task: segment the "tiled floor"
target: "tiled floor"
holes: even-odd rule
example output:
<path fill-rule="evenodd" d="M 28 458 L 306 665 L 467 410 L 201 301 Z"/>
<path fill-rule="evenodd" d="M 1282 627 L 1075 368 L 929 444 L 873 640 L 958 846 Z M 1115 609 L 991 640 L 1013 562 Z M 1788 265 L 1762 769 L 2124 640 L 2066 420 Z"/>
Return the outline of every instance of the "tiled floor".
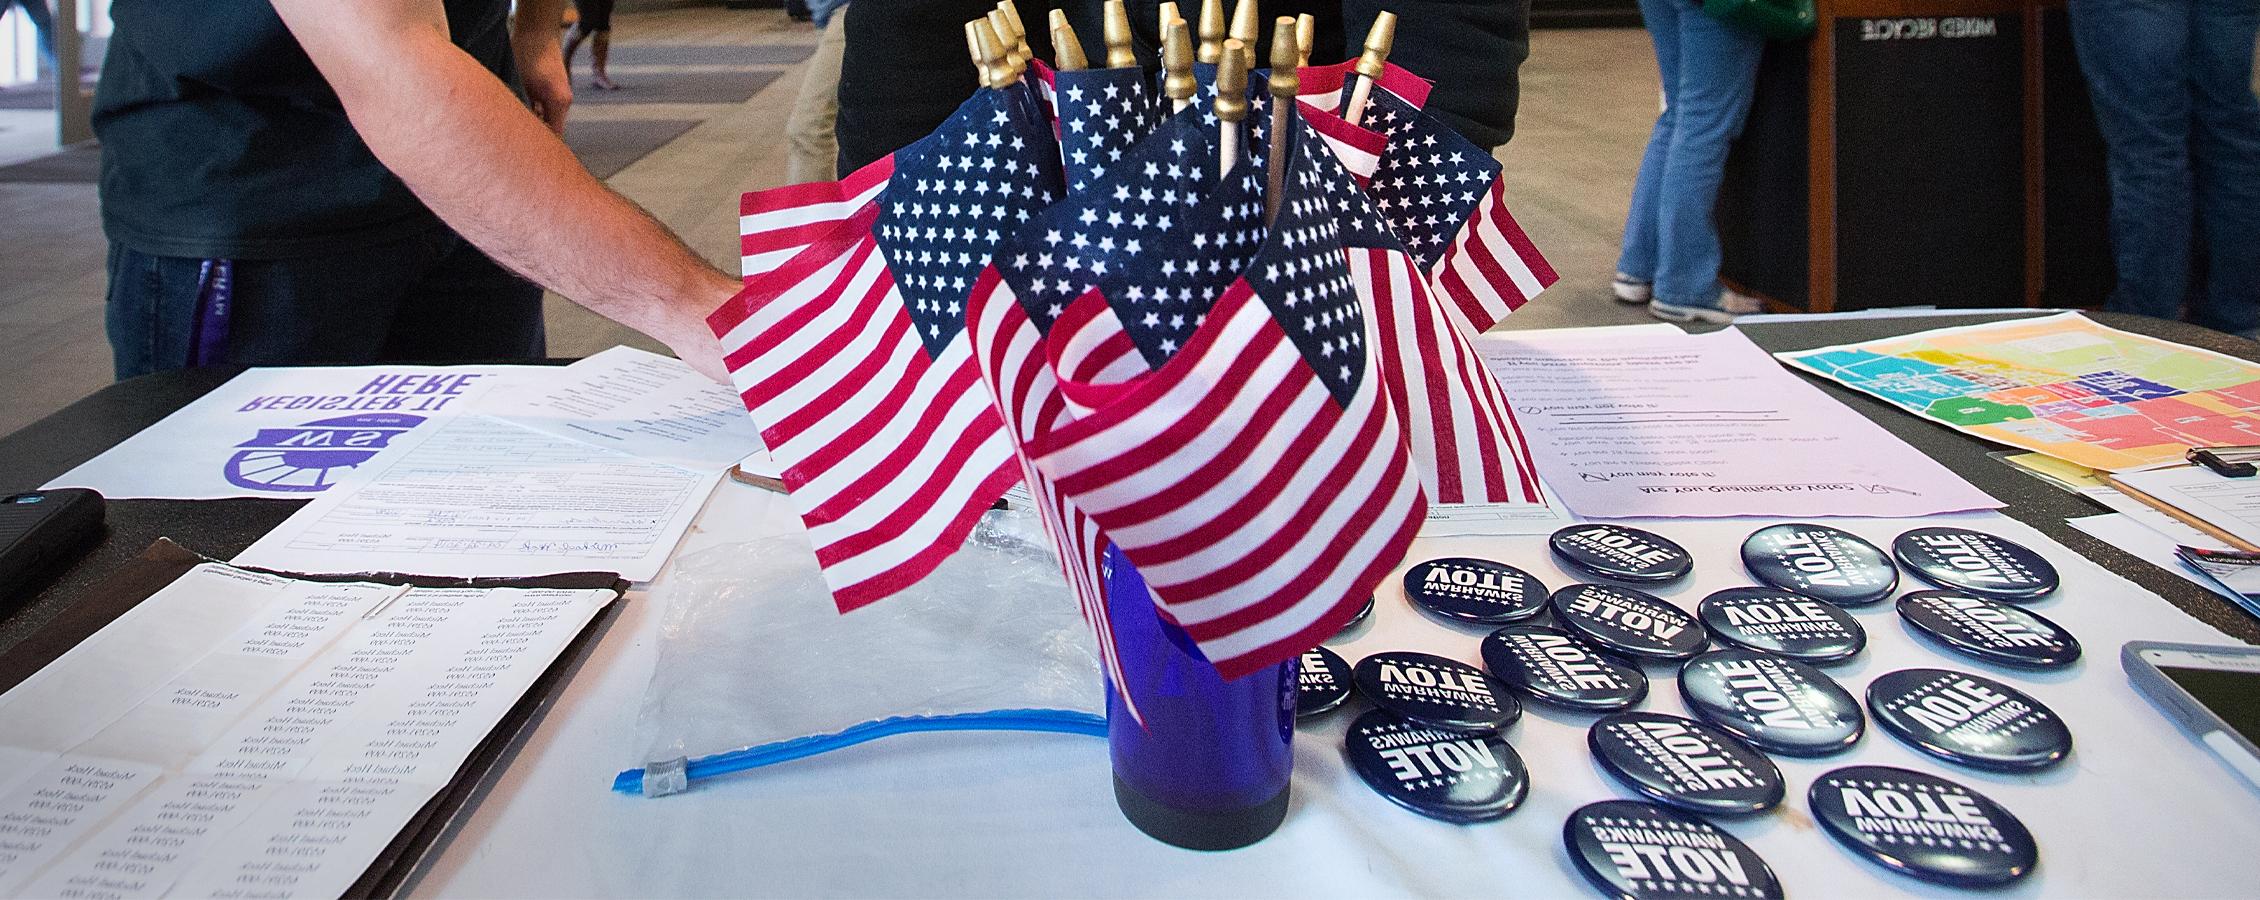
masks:
<path fill-rule="evenodd" d="M 1562 282 L 1509 320 L 1505 328 L 1644 321 L 1643 313 L 1608 301 L 1606 285 L 1631 178 L 1657 100 L 1645 36 L 1636 30 L 1539 32 L 1527 67 L 1517 139 L 1504 150 L 1516 215 L 1563 274 Z M 104 243 L 92 184 L 0 184 L 0 433 L 13 430 L 109 382 L 109 354 L 102 329 Z M 781 130 L 801 75 L 797 64 L 745 102 L 732 104 L 583 104 L 573 114 L 588 121 L 704 122 L 617 174 L 609 183 L 684 235 L 692 247 L 728 270 L 736 267 L 736 198 L 741 191 L 780 183 L 784 168 Z M 813 43 L 814 33 L 773 11 L 728 11 L 704 4 L 677 3 L 621 11 L 615 41 L 676 46 Z M 556 355 L 581 356 L 623 342 L 658 350 L 657 345 L 554 296 L 549 301 L 550 348 Z M 612 75 L 623 82 L 703 66 L 646 64 L 616 67 Z"/>

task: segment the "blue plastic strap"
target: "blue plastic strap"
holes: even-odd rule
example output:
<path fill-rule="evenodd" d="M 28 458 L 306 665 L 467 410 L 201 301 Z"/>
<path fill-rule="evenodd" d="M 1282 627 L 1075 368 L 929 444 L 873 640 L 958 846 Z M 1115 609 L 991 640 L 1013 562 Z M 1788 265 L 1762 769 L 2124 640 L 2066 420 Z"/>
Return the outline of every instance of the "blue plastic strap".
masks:
<path fill-rule="evenodd" d="M 691 759 L 684 768 L 688 783 L 694 784 L 705 779 L 810 757 L 895 735 L 955 731 L 1016 731 L 1107 736 L 1106 718 L 1092 713 L 1051 709 L 998 710 L 938 716 L 895 717 L 862 723 L 836 733 L 802 737 Z M 626 769 L 615 777 L 613 791 L 631 794 L 644 794 L 645 768 Z"/>

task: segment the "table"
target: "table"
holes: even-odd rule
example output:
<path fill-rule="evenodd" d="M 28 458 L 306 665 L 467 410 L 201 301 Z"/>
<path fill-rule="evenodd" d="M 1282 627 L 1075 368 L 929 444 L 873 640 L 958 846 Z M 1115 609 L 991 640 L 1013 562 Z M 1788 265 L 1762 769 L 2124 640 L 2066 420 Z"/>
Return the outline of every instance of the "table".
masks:
<path fill-rule="evenodd" d="M 1336 893 L 1377 890 L 1428 895 L 1472 892 L 1492 873 L 1457 865 L 1436 872 L 1385 853 L 1298 853 L 1313 841 L 1336 847 L 1387 847 L 1392 835 L 1418 833 L 1456 860 L 1492 858 L 1500 873 L 1525 872 L 1556 880 L 1564 871 L 1558 842 L 1542 838 L 1567 809 L 1534 808 L 1510 818 L 1534 857 L 1497 861 L 1498 831 L 1443 829 L 1350 792 L 1299 791 L 1287 833 L 1236 855 L 1195 855 L 1137 839 L 1107 804 L 1104 757 L 1087 738 L 1007 734 L 919 738 L 918 752 L 878 757 L 890 744 L 872 745 L 761 774 L 758 784 L 724 785 L 658 801 L 604 793 L 616 769 L 632 764 L 635 717 L 658 639 L 656 610 L 639 593 L 537 729 L 415 885 L 419 893 L 490 896 L 779 894 L 1016 895 L 1183 893 Z M 2009 504 L 2011 515 L 2240 638 L 2255 640 L 2260 627 L 2215 597 L 2061 525 L 2062 516 L 2094 513 L 2081 502 L 1986 457 L 1987 445 L 1831 386 L 1844 400 Z M 207 370 L 141 379 L 111 387 L 0 442 L 0 485 L 32 487 L 218 384 L 233 372 Z M 74 590 L 160 533 L 224 558 L 288 515 L 289 501 L 126 502 L 113 505 L 114 532 L 104 547 L 0 628 L 0 654 L 28 624 L 69 604 Z M 1750 335 L 1768 349 L 1798 349 L 1975 321 L 1956 317 L 1754 324 Z M 2253 359 L 2260 346 L 2172 323 L 2103 316 L 2108 323 Z M 1324 739 L 1298 740 L 1298 769 L 1339 778 L 1339 752 Z M 2043 871 L 2082 885 L 2081 871 L 2106 861 L 2044 850 Z M 701 527 L 727 535 L 741 513 L 718 503 Z M 1875 893 L 1912 885 L 1874 875 L 1840 892 Z M 2257 863 L 2240 857 L 2210 859 L 2210 865 L 2253 877 Z M 1088 874 L 1135 865 L 1149 879 L 1133 883 Z M 1125 847 L 1103 858 L 1077 859 L 1067 847 Z M 2216 800 L 2229 810 L 2249 813 L 2250 799 L 2230 792 Z M 2090 665 L 2111 667 L 2110 646 L 2096 646 Z M 975 834 L 979 859 L 950 841 Z M 1561 729 L 1538 713 L 1524 729 Z M 1826 841 L 1809 834 L 1812 849 L 1838 854 Z M 822 858 L 832 865 L 820 872 L 796 863 Z M 2208 881 L 2226 893 L 2250 881 Z M 2165 744 L 2162 751 L 2196 755 L 2194 747 Z M 1777 827 L 1811 829 L 1790 814 Z M 968 792 L 994 802 L 964 804 Z"/>

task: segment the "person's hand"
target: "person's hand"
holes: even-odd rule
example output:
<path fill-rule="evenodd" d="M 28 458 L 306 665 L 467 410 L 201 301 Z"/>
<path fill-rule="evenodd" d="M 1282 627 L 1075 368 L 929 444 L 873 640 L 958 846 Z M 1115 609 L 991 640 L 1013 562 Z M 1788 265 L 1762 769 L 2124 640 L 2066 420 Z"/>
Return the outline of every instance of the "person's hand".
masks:
<path fill-rule="evenodd" d="M 569 74 L 555 39 L 547 41 L 548 47 L 522 48 L 518 54 L 518 69 L 531 110 L 554 132 L 562 135 L 566 124 L 568 111 L 574 99 Z"/>

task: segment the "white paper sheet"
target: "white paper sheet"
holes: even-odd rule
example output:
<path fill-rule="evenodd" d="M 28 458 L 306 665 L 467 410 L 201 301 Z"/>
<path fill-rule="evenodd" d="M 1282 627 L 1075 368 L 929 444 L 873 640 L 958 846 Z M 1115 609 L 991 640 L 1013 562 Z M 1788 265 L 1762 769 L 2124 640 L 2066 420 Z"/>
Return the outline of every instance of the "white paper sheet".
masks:
<path fill-rule="evenodd" d="M 43 486 L 91 488 L 110 498 L 213 499 L 237 497 L 305 498 L 324 492 L 359 468 L 392 455 L 408 436 L 468 412 L 497 383 L 512 375 L 544 370 L 537 366 L 381 366 L 249 369 L 198 400 Z"/>
<path fill-rule="evenodd" d="M 1595 717 L 1530 705 L 1505 734 L 1532 774 L 1528 801 L 1503 820 L 1464 826 L 1424 819 L 1373 793 L 1346 764 L 1341 741 L 1363 704 L 1300 724 L 1294 737 L 1293 804 L 1280 830 L 1257 845 L 1224 854 L 1170 848 L 1134 830 L 1114 806 L 1106 741 L 1070 735 L 963 734 L 893 739 L 715 781 L 683 794 L 653 800 L 590 787 L 640 758 L 636 723 L 667 623 L 665 579 L 646 603 L 630 604 L 602 649 L 564 693 L 509 776 L 475 809 L 417 888 L 435 897 L 675 896 L 1160 897 L 1595 897 L 1562 853 L 1561 822 L 1583 803 L 1634 796 L 1593 763 L 1585 735 Z M 2119 643 L 2134 639 L 2220 643 L 2231 640 L 2025 526 L 1989 513 L 1921 520 L 1843 520 L 1830 523 L 1884 544 L 1906 529 L 1944 523 L 1993 532 L 2042 552 L 2065 577 L 2061 591 L 2031 607 L 2074 632 L 2088 656 L 2065 671 L 2035 673 L 1997 667 L 1945 653 L 1906 630 L 1886 602 L 1854 610 L 1870 641 L 1862 657 L 1826 670 L 1856 696 L 1881 673 L 1920 665 L 1974 671 L 2012 684 L 2052 707 L 2071 727 L 2077 744 L 2068 763 L 2037 775 L 1999 775 L 1941 763 L 1872 728 L 1851 751 L 1821 759 L 1780 758 L 1790 798 L 1774 813 L 1715 820 L 1766 858 L 1792 898 L 1936 897 L 2250 897 L 2260 874 L 2260 798 L 2129 687 L 2115 660 Z M 1895 765 L 1941 775 L 1981 791 L 2023 819 L 2040 841 L 2040 865 L 2030 879 L 2007 890 L 1974 895 L 1899 877 L 1838 847 L 1810 817 L 1804 795 L 1819 773 L 1853 764 Z M 1418 650 L 1478 664 L 1483 630 L 1449 627 L 1409 606 L 1396 586 L 1401 570 L 1384 579 L 1372 619 L 1327 643 L 1350 660 L 1381 650 Z M 1662 590 L 1667 601 L 1690 611 L 1707 592 L 1748 583 L 1735 549 L 1749 532 L 1772 521 L 1681 519 L 1636 522 L 1688 547 L 1698 559 L 1692 577 Z M 791 517 L 760 518 L 767 495 L 749 486 L 725 486 L 684 546 L 688 554 L 798 527 Z M 1543 537 L 1420 539 L 1407 561 L 1472 554 L 1520 566 L 1555 588 L 1578 579 L 1551 560 Z M 1684 714 L 1671 666 L 1652 666 L 1647 710 Z"/>
<path fill-rule="evenodd" d="M 2228 478 L 2200 466 L 2187 466 L 2117 474 L 2116 478 L 2130 486 L 2249 543 L 2260 545 L 2260 477 Z"/>
<path fill-rule="evenodd" d="M 0 751 L 16 763 L 0 773 L 0 893 L 34 896 L 337 896 L 356 880 L 410 818 L 451 780 L 463 761 L 607 600 L 610 592 L 533 589 L 410 589 L 365 583 L 316 584 L 207 564 L 195 568 L 0 698 Z"/>
<path fill-rule="evenodd" d="M 1525 340 L 1513 333 L 1488 334 L 1476 346 L 1496 373 L 1532 446 L 1534 460 L 1559 499 L 1583 517 L 1686 516 L 1910 516 L 1993 507 L 2001 504 L 1875 424 L 1785 371 L 1740 332 L 1729 330 L 1702 335 L 1640 331 Z"/>
<path fill-rule="evenodd" d="M 538 378 L 521 378 L 499 388 L 480 408 L 488 415 L 543 432 L 643 458 L 700 471 L 724 471 L 742 459 L 767 456 L 757 429 L 738 396 L 730 388 L 715 383 L 677 359 L 618 345 Z"/>
<path fill-rule="evenodd" d="M 399 572 L 457 577 L 520 576 L 572 571 L 611 571 L 630 581 L 648 581 L 659 571 L 721 476 L 653 462 L 474 415 L 448 422 L 425 435 L 367 475 L 313 501 L 235 558 L 236 564 L 299 572 L 332 573 Z"/>

